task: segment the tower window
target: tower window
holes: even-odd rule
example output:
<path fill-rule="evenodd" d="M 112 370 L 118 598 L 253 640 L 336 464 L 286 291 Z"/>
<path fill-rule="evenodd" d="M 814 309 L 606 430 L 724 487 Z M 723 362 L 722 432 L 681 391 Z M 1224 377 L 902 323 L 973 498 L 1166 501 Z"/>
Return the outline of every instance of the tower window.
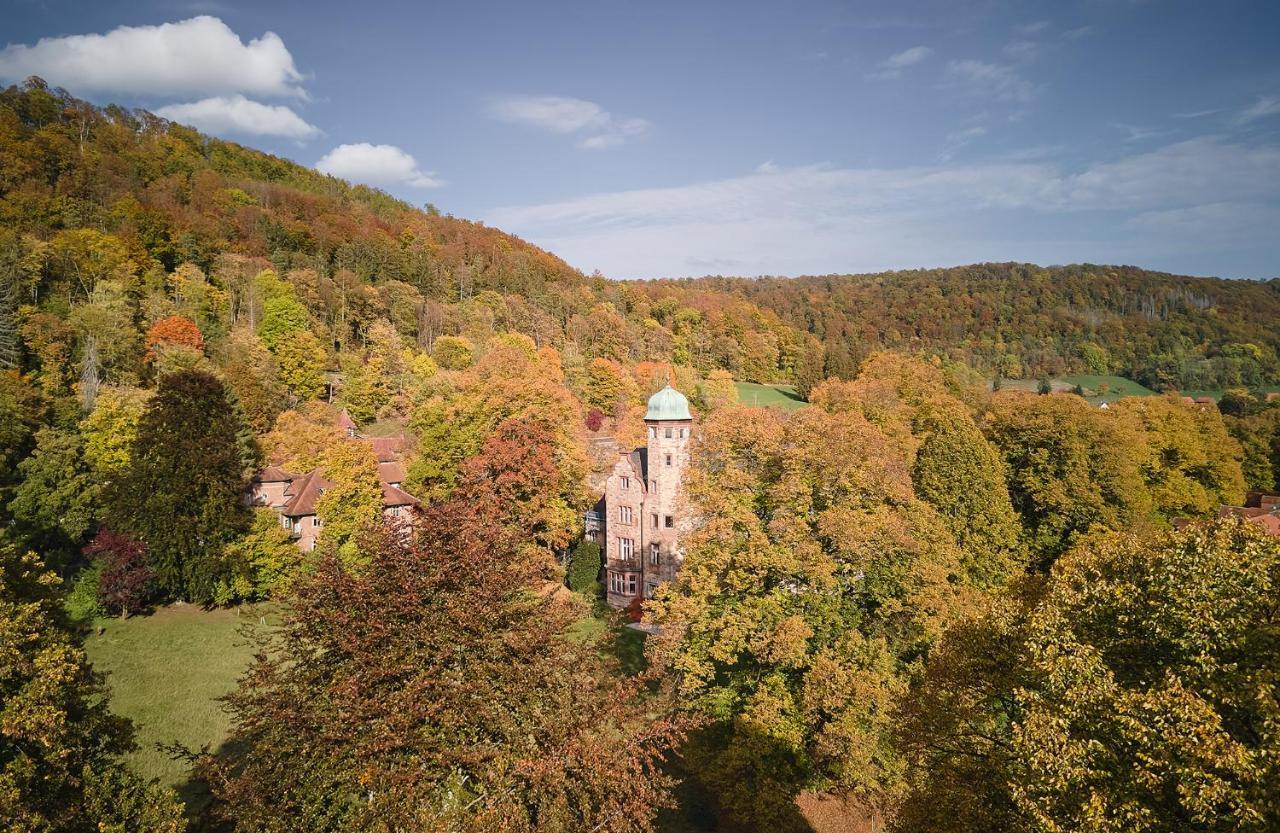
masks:
<path fill-rule="evenodd" d="M 633 520 L 632 508 L 627 506 L 623 506 L 619 508 L 619 523 L 626 525 L 630 525 Z"/>
<path fill-rule="evenodd" d="M 672 466 L 672 459 L 673 459 L 671 454 L 665 454 L 665 466 Z"/>
<path fill-rule="evenodd" d="M 620 482 L 621 488 L 625 490 L 630 488 L 630 484 L 629 477 L 624 476 L 620 478 Z"/>
<path fill-rule="evenodd" d="M 649 438 L 657 438 L 657 431 L 656 427 L 651 426 L 649 429 Z"/>
<path fill-rule="evenodd" d="M 657 483 L 656 479 L 651 479 L 649 482 L 649 488 L 651 492 L 656 492 L 658 487 L 657 488 Z"/>
<path fill-rule="evenodd" d="M 683 427 L 679 429 L 679 437 L 682 439 L 686 438 L 687 429 Z"/>
<path fill-rule="evenodd" d="M 669 439 L 673 437 L 673 431 L 671 427 L 667 427 L 664 431 L 665 438 Z"/>
<path fill-rule="evenodd" d="M 666 515 L 664 519 L 664 524 L 666 528 L 674 528 L 674 518 L 670 515 Z"/>

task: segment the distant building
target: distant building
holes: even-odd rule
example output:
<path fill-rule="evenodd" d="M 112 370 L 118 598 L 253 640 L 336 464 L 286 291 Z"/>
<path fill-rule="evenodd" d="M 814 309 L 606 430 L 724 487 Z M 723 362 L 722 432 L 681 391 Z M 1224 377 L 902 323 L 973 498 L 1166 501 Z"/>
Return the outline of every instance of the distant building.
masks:
<path fill-rule="evenodd" d="M 313 550 L 323 528 L 323 520 L 315 511 L 320 496 L 333 485 L 316 470 L 300 474 L 291 473 L 279 466 L 268 466 L 251 479 L 246 501 L 252 506 L 265 506 L 277 511 L 282 526 L 290 531 L 300 549 L 307 551 Z M 370 438 L 362 437 L 350 416 L 344 409 L 337 424 L 349 437 L 366 441 L 370 444 L 378 460 L 378 474 L 382 492 L 384 518 L 394 523 L 408 522 L 421 502 L 400 488 L 405 476 L 401 455 L 404 444 L 403 436 Z"/>
<path fill-rule="evenodd" d="M 673 579 L 684 555 L 679 542 L 690 521 L 684 514 L 682 486 L 693 425 L 687 398 L 669 385 L 649 398 L 645 418 L 647 445 L 620 455 L 607 479 L 602 501 L 586 515 L 588 534 L 603 542 L 607 602 L 615 608 L 625 608 L 637 598 L 650 598 L 659 584 Z"/>
<path fill-rule="evenodd" d="M 1259 491 L 1251 491 L 1247 493 L 1244 505 L 1239 507 L 1231 506 L 1220 507 L 1219 517 L 1233 516 L 1242 518 L 1262 528 L 1269 535 L 1280 538 L 1280 496 L 1266 494 Z"/>

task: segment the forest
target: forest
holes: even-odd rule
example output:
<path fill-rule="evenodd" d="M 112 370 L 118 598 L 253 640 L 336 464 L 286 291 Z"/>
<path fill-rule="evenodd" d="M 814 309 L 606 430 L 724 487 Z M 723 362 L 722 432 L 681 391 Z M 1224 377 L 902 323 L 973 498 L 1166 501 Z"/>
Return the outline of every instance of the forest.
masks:
<path fill-rule="evenodd" d="M 1279 381 L 1280 285 L 1171 276 L 1130 267 L 993 264 L 867 276 L 610 282 L 507 234 L 134 111 L 91 105 L 35 79 L 0 92 L 0 821 L 17 831 L 690 831 L 675 819 L 692 784 L 721 830 L 817 830 L 804 802 L 834 796 L 872 828 L 899 831 L 1265 831 L 1280 828 L 1280 673 L 1274 659 L 1280 632 L 1280 537 L 1219 509 L 1280 489 L 1280 403 L 1263 389 Z M 129 768 L 138 728 L 112 710 L 112 684 L 84 651 L 95 629 L 171 605 L 271 610 L 271 625 L 250 630 L 255 654 L 222 703 L 232 727 L 221 749 L 166 747 L 209 791 L 201 808 Z M 583 632 L 627 632 L 624 616 L 602 609 L 600 548 L 582 537 L 600 452 L 643 445 L 646 398 L 668 383 L 687 394 L 698 426 L 683 495 L 692 518 L 679 575 L 636 609 L 649 629 L 641 661 L 628 665 Z M 275 510 L 245 499 L 267 469 L 318 473 L 316 550 L 302 550 Z M 1072 392 L 1005 390 L 997 380 L 1046 378 L 1070 372 L 1124 375 L 1163 393 L 1098 407 Z M 410 525 L 388 522 L 378 442 L 394 439 L 416 509 Z M 792 384 L 803 408 L 748 407 L 734 382 Z M 1179 389 L 1223 389 L 1219 403 L 1187 401 Z"/>

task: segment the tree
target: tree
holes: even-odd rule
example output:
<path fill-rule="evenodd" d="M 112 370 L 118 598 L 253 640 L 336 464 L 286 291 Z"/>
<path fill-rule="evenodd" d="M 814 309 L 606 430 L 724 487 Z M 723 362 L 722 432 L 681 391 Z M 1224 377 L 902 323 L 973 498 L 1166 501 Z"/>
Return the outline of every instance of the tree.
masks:
<path fill-rule="evenodd" d="M 353 546 L 343 550 L 344 554 L 352 551 L 356 534 L 376 524 L 381 516 L 383 503 L 377 461 L 371 446 L 363 440 L 344 438 L 328 446 L 320 453 L 319 472 L 332 484 L 324 490 L 316 504 L 316 514 L 324 523 L 323 540 L 326 544 L 341 548 L 351 542 Z"/>
<path fill-rule="evenodd" d="M 613 413 L 621 402 L 627 401 L 634 392 L 634 386 L 625 371 L 619 363 L 605 358 L 596 358 L 588 365 L 584 402 L 590 407 L 597 408 L 606 413 Z"/>
<path fill-rule="evenodd" d="M 903 732 L 917 784 L 895 818 L 895 828 L 915 833 L 1001 831 L 1265 831 L 1280 825 L 1280 811 L 1273 799 L 1280 787 L 1280 774 L 1273 763 L 1280 748 L 1280 705 L 1271 693 L 1279 681 L 1270 634 L 1275 632 L 1274 586 L 1280 577 L 1280 542 L 1232 517 L 1175 533 L 1107 535 L 1087 542 L 1058 561 L 1046 588 L 1001 601 L 991 612 L 951 631 L 934 652 L 926 684 L 910 706 Z"/>
<path fill-rule="evenodd" d="M 282 527 L 275 509 L 261 507 L 254 510 L 252 525 L 246 534 L 228 544 L 224 551 L 224 557 L 229 565 L 228 572 L 232 577 L 226 592 L 237 597 L 262 599 L 279 596 L 288 591 L 306 563 L 306 556 L 294 542 L 288 529 Z M 250 590 L 243 594 L 236 592 L 239 588 L 234 583 L 238 577 L 248 582 Z"/>
<path fill-rule="evenodd" d="M 1143 476 L 1144 438 L 1133 420 L 1116 419 L 1077 397 L 1055 394 L 1041 396 L 1005 391 L 995 398 L 983 429 L 1004 458 L 1009 474 L 1009 492 L 1014 507 L 1022 519 L 1027 547 L 1043 569 L 1082 536 L 1094 530 L 1133 528 L 1149 521 L 1153 504 Z"/>
<path fill-rule="evenodd" d="M 1053 389 L 1052 385 L 1047 377 L 1041 377 L 1037 385 L 1037 393 L 1041 395 L 1046 395 L 1052 393 Z"/>
<path fill-rule="evenodd" d="M 571 556 L 567 579 L 568 586 L 576 592 L 594 596 L 598 591 L 598 582 L 602 563 L 600 545 L 594 541 L 584 539 L 574 549 Z"/>
<path fill-rule="evenodd" d="M 769 830 L 785 824 L 796 792 L 807 787 L 851 791 L 873 805 L 886 802 L 903 787 L 903 762 L 892 746 L 893 710 L 916 671 L 917 661 L 949 620 L 970 604 L 955 543 L 934 511 L 914 495 L 907 465 L 886 436 L 857 412 L 806 408 L 788 415 L 773 409 L 729 408 L 709 415 L 685 482 L 691 512 L 704 521 L 684 542 L 685 558 L 675 581 L 659 587 L 648 614 L 662 631 L 648 641 L 647 656 L 675 679 L 680 703 L 715 721 L 701 739 L 700 770 L 718 789 L 727 811 Z"/>
<path fill-rule="evenodd" d="M 107 490 L 108 517 L 113 528 L 135 535 L 147 546 L 147 556 L 161 591 L 172 596 L 207 602 L 213 596 L 220 547 L 243 528 L 246 520 L 239 496 L 248 473 L 239 438 L 242 427 L 220 379 L 202 371 L 188 371 L 163 376 L 141 419 L 131 453 L 131 468 Z"/>
<path fill-rule="evenodd" d="M 136 388 L 107 386 L 100 389 L 94 409 L 82 419 L 79 429 L 84 441 L 84 456 L 99 484 L 107 485 L 128 471 L 131 463 L 131 451 L 143 415 L 152 392 Z"/>
<path fill-rule="evenodd" d="M 448 370 L 462 370 L 472 365 L 474 354 L 474 347 L 470 340 L 464 337 L 456 336 L 441 336 L 436 338 L 432 346 L 432 358 L 439 367 Z"/>
<path fill-rule="evenodd" d="M 311 831 L 386 829 L 551 831 L 596 829 L 634 833 L 651 830 L 655 811 L 670 804 L 671 779 L 660 767 L 662 756 L 680 736 L 678 725 L 655 717 L 637 698 L 635 681 L 614 681 L 611 668 L 595 650 L 565 637 L 579 610 L 554 594 L 538 593 L 544 564 L 523 554 L 518 539 L 495 520 L 503 510 L 483 479 L 467 482 L 457 500 L 431 508 L 418 536 L 382 535 L 361 548 L 368 568 L 353 569 L 335 557 L 322 558 L 314 574 L 300 578 L 253 666 L 227 700 L 233 719 L 230 762 L 207 758 L 204 766 L 219 800 L 216 809 L 246 833 L 302 826 Z"/>
<path fill-rule="evenodd" d="M 0 816 L 7 830 L 58 833 L 77 833 L 88 830 L 178 833 L 185 828 L 181 804 L 170 790 L 142 781 L 127 770 L 119 757 L 135 747 L 130 723 L 110 713 L 102 677 L 95 673 L 62 617 L 57 580 L 33 554 L 22 555 L 10 544 L 0 540 L 0 654 L 6 658 L 0 685 Z"/>
<path fill-rule="evenodd" d="M 738 393 L 732 377 L 727 371 L 720 369 L 712 370 L 699 387 L 699 397 L 709 412 L 737 404 Z"/>
<path fill-rule="evenodd" d="M 257 333 L 267 348 L 275 352 L 282 343 L 294 338 L 301 333 L 309 331 L 310 318 L 306 309 L 297 299 L 291 289 L 274 297 L 267 298 L 263 305 L 263 318 Z"/>
<path fill-rule="evenodd" d="M 15 489 L 9 507 L 25 536 L 47 552 L 57 553 L 59 566 L 65 565 L 87 535 L 95 519 L 101 495 L 101 487 L 85 459 L 83 438 L 76 432 L 47 427 L 36 432 L 36 449 L 18 465 L 19 483 Z"/>
<path fill-rule="evenodd" d="M 146 337 L 147 357 L 148 361 L 156 362 L 165 351 L 185 349 L 197 354 L 202 354 L 204 350 L 204 339 L 194 321 L 182 315 L 173 315 L 159 320 L 149 329 Z"/>
<path fill-rule="evenodd" d="M 280 340 L 275 347 L 273 353 L 279 366 L 280 379 L 296 400 L 301 401 L 318 398 L 324 391 L 326 384 L 325 370 L 329 358 L 320 342 L 311 331 L 300 331 Z"/>
<path fill-rule="evenodd" d="M 83 550 L 84 555 L 101 565 L 98 575 L 98 601 L 107 611 L 119 611 L 121 618 L 127 618 L 131 613 L 143 610 L 152 598 L 154 591 L 154 574 L 147 564 L 145 548 L 142 543 L 124 535 L 118 534 L 104 528 L 100 530 L 91 542 Z"/>

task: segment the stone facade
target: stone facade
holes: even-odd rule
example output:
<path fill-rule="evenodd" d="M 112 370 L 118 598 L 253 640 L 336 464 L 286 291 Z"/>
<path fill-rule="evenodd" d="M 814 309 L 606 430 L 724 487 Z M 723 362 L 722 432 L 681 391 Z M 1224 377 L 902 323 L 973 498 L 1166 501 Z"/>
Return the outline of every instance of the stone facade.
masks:
<path fill-rule="evenodd" d="M 619 456 L 607 480 L 602 508 L 605 572 L 605 587 L 609 605 L 624 609 L 637 598 L 650 598 L 657 586 L 673 578 L 682 560 L 681 535 L 688 527 L 682 491 L 683 475 L 689 461 L 689 444 L 692 434 L 692 421 L 685 398 L 669 386 L 652 397 L 646 419 L 647 446 Z"/>

